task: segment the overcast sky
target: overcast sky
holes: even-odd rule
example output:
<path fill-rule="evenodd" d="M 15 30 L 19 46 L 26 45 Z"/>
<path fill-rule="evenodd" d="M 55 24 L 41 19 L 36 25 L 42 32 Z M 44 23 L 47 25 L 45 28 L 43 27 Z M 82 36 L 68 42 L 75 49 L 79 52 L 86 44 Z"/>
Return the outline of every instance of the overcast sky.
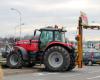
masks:
<path fill-rule="evenodd" d="M 57 25 L 61 26 L 65 26 L 66 27 L 68 32 L 67 34 L 69 39 L 74 39 L 74 37 L 76 34 L 78 20 L 79 14 L 80 16 L 80 11 L 82 11 L 86 13 L 89 19 L 90 24 L 91 22 L 100 23 L 100 0 L 0 0 L 0 35 L 1 37 L 10 36 L 14 35 L 19 36 L 19 14 L 15 10 L 11 10 L 11 8 L 13 8 L 19 10 L 21 12 L 22 22 L 25 25 L 22 25 L 22 35 L 31 34 L 33 34 L 33 31 L 34 29 L 43 27 L 57 24 Z M 98 31 L 84 30 L 84 40 L 100 40 L 100 31 Z M 15 32 L 15 27 L 16 29 L 16 35 Z"/>

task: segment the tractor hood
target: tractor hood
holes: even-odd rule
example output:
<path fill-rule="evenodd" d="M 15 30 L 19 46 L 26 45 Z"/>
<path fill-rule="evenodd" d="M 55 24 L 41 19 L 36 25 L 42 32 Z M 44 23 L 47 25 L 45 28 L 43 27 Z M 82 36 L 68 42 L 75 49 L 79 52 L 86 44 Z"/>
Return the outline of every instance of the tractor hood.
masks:
<path fill-rule="evenodd" d="M 33 51 L 38 51 L 38 42 L 40 41 L 36 40 L 19 40 L 21 41 L 17 41 L 15 44 L 15 46 L 25 49 L 26 51 L 30 51 L 35 52 Z"/>
<path fill-rule="evenodd" d="M 17 40 L 16 45 L 19 44 L 29 44 L 31 42 L 28 40 L 21 40 L 19 41 L 18 42 Z"/>
<path fill-rule="evenodd" d="M 14 44 L 18 45 L 25 44 L 30 44 L 34 42 L 38 42 L 38 40 L 19 40 L 21 41 L 18 41 Z"/>

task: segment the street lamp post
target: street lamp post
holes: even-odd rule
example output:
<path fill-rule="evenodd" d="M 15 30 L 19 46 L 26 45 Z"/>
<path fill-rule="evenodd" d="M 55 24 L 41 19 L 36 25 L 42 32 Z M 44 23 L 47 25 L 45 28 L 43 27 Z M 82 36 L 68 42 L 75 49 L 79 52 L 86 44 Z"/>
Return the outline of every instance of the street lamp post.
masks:
<path fill-rule="evenodd" d="M 18 26 L 15 26 L 14 31 L 15 33 L 14 34 L 16 39 L 17 33 L 16 35 L 17 29 L 17 27 L 20 25 L 16 25 Z M 24 25 L 24 23 L 21 23 L 21 31 L 20 29 L 21 33 L 22 35 L 22 25 Z M 21 35 L 21 37 L 22 37 L 22 36 Z"/>
<path fill-rule="evenodd" d="M 21 13 L 18 9 L 12 8 L 11 9 L 11 10 L 15 10 L 19 15 L 19 19 L 20 23 L 19 21 L 20 33 L 20 40 L 21 38 L 21 19 L 22 21 L 21 17 Z"/>

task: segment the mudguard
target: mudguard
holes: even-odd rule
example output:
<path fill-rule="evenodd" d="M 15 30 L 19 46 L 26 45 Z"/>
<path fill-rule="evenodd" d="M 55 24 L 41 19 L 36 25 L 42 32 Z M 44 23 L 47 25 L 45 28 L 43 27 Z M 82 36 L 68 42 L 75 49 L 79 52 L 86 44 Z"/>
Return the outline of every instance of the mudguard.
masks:
<path fill-rule="evenodd" d="M 27 52 L 23 47 L 15 46 L 14 48 L 15 50 L 19 50 L 21 53 L 23 60 L 28 60 L 28 53 Z"/>
<path fill-rule="evenodd" d="M 68 50 L 70 52 L 72 52 L 72 45 L 63 43 L 61 42 L 52 42 L 50 43 L 49 43 L 45 49 L 46 50 L 51 47 L 54 46 L 62 46 Z"/>

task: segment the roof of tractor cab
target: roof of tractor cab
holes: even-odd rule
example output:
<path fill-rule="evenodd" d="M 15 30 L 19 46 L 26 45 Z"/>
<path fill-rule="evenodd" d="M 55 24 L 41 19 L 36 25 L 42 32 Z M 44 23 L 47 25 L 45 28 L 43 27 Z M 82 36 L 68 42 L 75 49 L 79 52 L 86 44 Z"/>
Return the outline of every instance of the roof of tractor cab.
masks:
<path fill-rule="evenodd" d="M 60 28 L 56 28 L 51 26 L 47 26 L 49 27 L 41 28 L 40 31 L 56 31 L 65 32 L 67 31 Z"/>

